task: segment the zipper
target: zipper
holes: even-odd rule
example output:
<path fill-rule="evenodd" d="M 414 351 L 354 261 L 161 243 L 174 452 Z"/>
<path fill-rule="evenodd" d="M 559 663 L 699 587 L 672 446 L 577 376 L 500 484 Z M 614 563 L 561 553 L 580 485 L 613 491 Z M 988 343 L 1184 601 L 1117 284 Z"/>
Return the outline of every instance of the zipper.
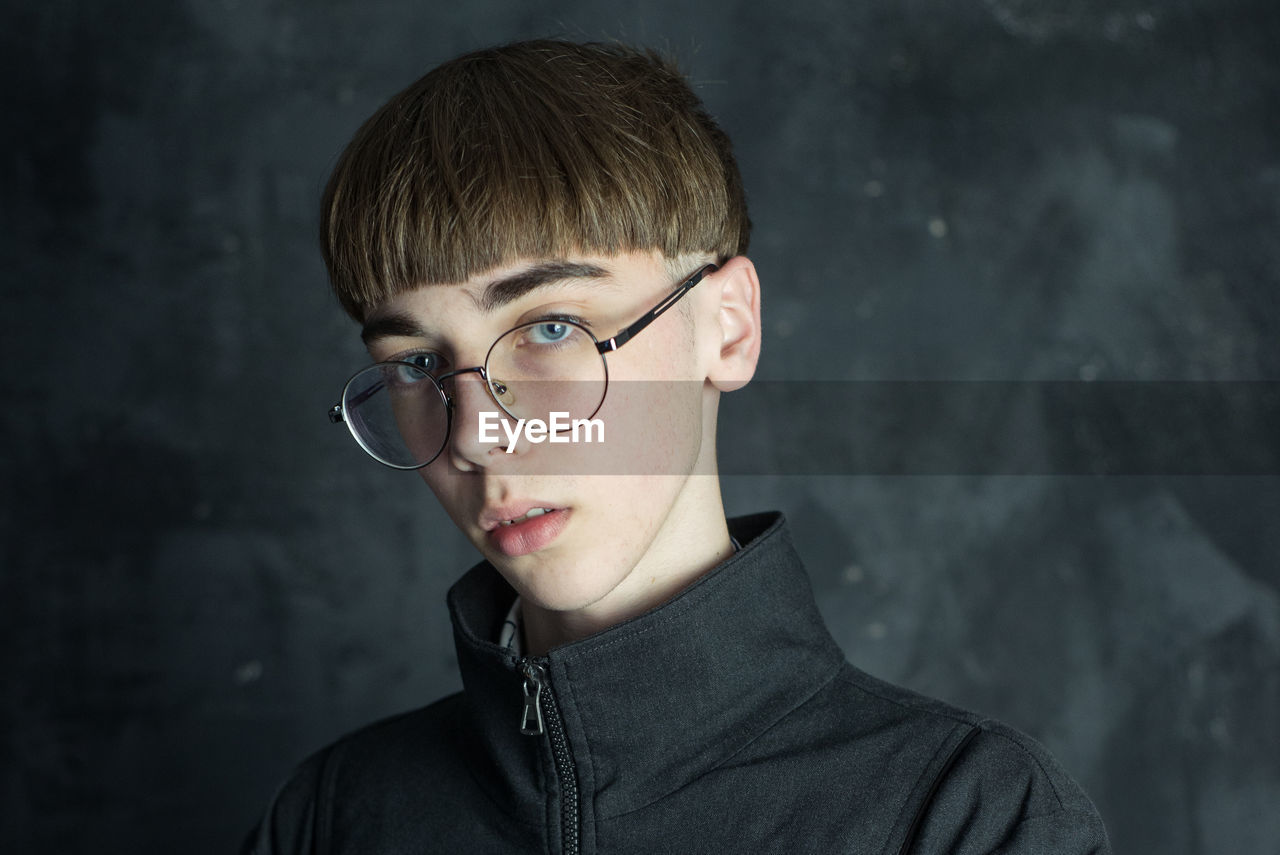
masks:
<path fill-rule="evenodd" d="M 558 708 L 552 695 L 548 693 L 543 703 L 543 691 L 550 682 L 544 663 L 530 657 L 523 657 L 516 663 L 523 676 L 523 705 L 520 727 L 521 734 L 534 736 L 546 733 L 549 739 L 555 767 L 562 794 L 561 810 L 563 851 L 566 855 L 576 855 L 580 852 L 579 799 L 576 771 L 569 750 Z"/>
<path fill-rule="evenodd" d="M 544 731 L 540 700 L 545 678 L 545 670 L 527 659 L 521 659 L 520 668 L 525 678 L 523 684 L 524 702 L 519 731 L 524 735 L 541 735 Z"/>

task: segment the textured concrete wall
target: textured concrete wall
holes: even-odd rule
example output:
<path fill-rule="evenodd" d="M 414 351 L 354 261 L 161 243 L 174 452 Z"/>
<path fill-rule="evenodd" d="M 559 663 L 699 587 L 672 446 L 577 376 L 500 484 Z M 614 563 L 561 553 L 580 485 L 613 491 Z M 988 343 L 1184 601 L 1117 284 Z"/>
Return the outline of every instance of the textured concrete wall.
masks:
<path fill-rule="evenodd" d="M 942 417 L 908 408 L 881 433 L 907 437 L 886 463 L 826 471 L 808 453 L 725 479 L 730 510 L 787 509 L 835 636 L 866 671 L 1005 719 L 1045 741 L 1096 800 L 1122 853 L 1275 853 L 1280 847 L 1280 493 L 1273 386 L 1245 385 L 1246 405 L 1214 416 L 1213 400 L 1232 381 L 1280 381 L 1280 14 L 1271 0 L 1132 0 L 679 4 L 335 2 L 7 2 L 3 44 L 2 419 L 0 423 L 0 662 L 4 675 L 0 763 L 0 851 L 214 853 L 230 850 L 293 762 L 348 728 L 428 701 L 458 686 L 442 594 L 473 555 L 414 477 L 376 468 L 323 414 L 364 352 L 328 294 L 314 242 L 316 200 L 334 156 L 373 107 L 439 60 L 482 44 L 529 36 L 618 37 L 674 50 L 736 142 L 757 226 L 752 251 L 766 289 L 765 381 L 1019 381 L 976 415 L 1032 446 L 1034 466 L 1010 465 L 1007 443 L 918 468 L 911 461 L 964 428 L 964 401 Z M 1054 468 L 1064 417 L 1038 397 L 1045 381 L 1198 381 L 1192 417 L 1128 422 L 1128 449 L 1207 437 L 1196 453 L 1244 452 L 1231 466 L 1156 464 Z M 725 421 L 725 451 L 787 441 L 742 417 Z M 802 411 L 835 452 L 859 411 Z"/>

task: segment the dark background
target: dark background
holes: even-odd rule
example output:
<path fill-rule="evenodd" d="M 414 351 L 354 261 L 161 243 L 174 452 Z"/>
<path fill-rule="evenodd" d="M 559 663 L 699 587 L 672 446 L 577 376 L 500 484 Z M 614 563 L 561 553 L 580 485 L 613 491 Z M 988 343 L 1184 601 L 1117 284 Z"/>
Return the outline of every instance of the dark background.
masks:
<path fill-rule="evenodd" d="M 318 193 L 339 150 L 375 106 L 442 59 L 490 43 L 530 36 L 615 37 L 674 51 L 736 143 L 756 226 L 752 253 L 766 290 L 765 380 L 1105 382 L 1280 380 L 1280 12 L 1273 0 L 938 0 L 697 4 L 320 2 L 63 2 L 5 3 L 0 49 L 4 293 L 0 630 L 0 851 L 221 853 L 233 849 L 293 762 L 353 726 L 433 699 L 457 686 L 443 592 L 474 557 L 415 477 L 378 468 L 324 415 L 348 373 L 365 360 L 355 333 L 328 293 L 314 238 Z M 1276 467 L 1104 474 L 984 465 L 947 469 L 734 474 L 723 485 L 731 513 L 779 506 L 789 513 L 831 628 L 854 662 L 874 674 L 1007 720 L 1045 742 L 1099 804 L 1119 853 L 1280 853 L 1280 481 Z M 1020 440 L 1052 451 L 1075 428 L 1042 412 Z M 812 414 L 830 445 L 869 414 L 845 407 Z M 1142 424 L 1135 443 L 1197 433 L 1194 421 Z M 957 425 L 925 414 L 903 429 L 943 443 Z M 1252 458 L 1275 461 L 1278 438 L 1243 424 Z M 762 441 L 749 419 L 726 419 L 721 445 Z M 1001 424 L 1026 412 L 1017 397 L 980 414 Z"/>

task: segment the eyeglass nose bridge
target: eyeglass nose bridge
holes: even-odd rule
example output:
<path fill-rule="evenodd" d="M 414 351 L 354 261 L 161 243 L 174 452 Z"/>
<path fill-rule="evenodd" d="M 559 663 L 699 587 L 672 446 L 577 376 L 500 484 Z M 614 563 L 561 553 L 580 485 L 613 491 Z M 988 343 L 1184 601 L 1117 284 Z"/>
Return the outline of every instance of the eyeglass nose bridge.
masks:
<path fill-rule="evenodd" d="M 433 378 L 445 396 L 451 415 L 454 408 L 454 396 L 445 389 L 444 381 L 453 377 L 469 373 L 478 373 L 483 380 L 487 394 L 499 407 L 505 409 L 497 396 L 506 394 L 507 387 L 490 379 L 484 366 L 474 366 L 450 371 Z M 496 384 L 502 388 L 494 388 Z"/>

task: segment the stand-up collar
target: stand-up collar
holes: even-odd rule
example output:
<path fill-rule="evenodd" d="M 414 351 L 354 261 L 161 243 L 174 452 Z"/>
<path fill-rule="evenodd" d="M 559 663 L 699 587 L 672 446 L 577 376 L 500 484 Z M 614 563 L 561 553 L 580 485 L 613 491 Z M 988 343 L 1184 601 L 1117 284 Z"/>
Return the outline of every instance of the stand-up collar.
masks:
<path fill-rule="evenodd" d="M 582 640 L 553 649 L 544 660 L 583 793 L 600 819 L 640 808 L 680 788 L 720 764 L 816 692 L 841 666 L 844 656 L 823 625 L 806 576 L 781 513 L 735 518 L 728 526 L 743 548 L 674 598 L 654 610 Z M 529 823 L 544 819 L 544 771 L 538 760 L 544 738 L 519 734 L 523 684 L 514 657 L 496 644 L 498 629 L 516 594 L 486 561 L 472 569 L 450 590 L 449 603 L 471 719 L 469 733 L 485 760 L 475 772 L 482 785 Z"/>

